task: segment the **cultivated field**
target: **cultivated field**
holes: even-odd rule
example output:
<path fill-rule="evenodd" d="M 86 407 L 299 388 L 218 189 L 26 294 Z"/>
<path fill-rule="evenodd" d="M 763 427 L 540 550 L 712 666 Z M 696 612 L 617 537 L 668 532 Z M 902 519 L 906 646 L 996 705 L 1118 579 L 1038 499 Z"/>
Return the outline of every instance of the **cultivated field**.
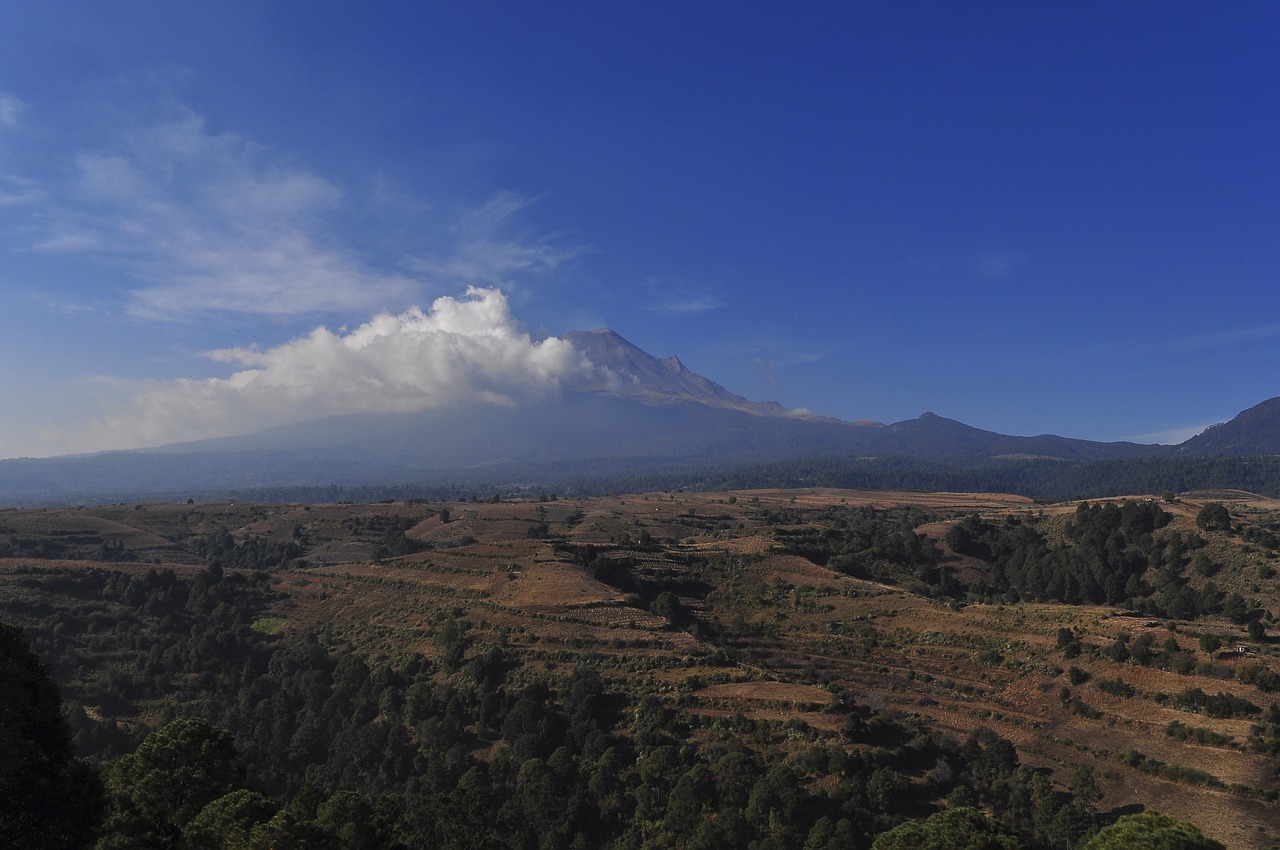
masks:
<path fill-rule="evenodd" d="M 0 595 L 10 601 L 22 591 L 18 578 L 34 571 L 86 569 L 104 544 L 123 543 L 125 558 L 100 567 L 128 571 L 201 569 L 208 560 L 192 544 L 224 529 L 236 540 L 295 547 L 281 563 L 256 565 L 272 574 L 276 592 L 271 627 L 281 640 L 314 632 L 357 647 L 371 657 L 439 656 L 441 625 L 449 619 L 465 621 L 472 651 L 497 642 L 530 671 L 593 664 L 614 688 L 658 695 L 674 709 L 729 725 L 742 718 L 789 724 L 798 743 L 839 740 L 839 722 L 826 710 L 834 687 L 846 687 L 866 706 L 911 715 L 960 739 L 984 725 L 1016 743 L 1022 762 L 1043 768 L 1065 789 L 1076 766 L 1091 766 L 1104 795 L 1100 810 L 1145 806 L 1188 819 L 1232 848 L 1262 848 L 1280 842 L 1280 760 L 1249 746 L 1257 715 L 1214 716 L 1184 705 L 1180 693 L 1228 694 L 1263 711 L 1277 698 L 1239 668 L 1280 673 L 1280 643 L 1249 638 L 1243 626 L 1214 615 L 1181 623 L 1106 607 L 1029 601 L 1001 604 L 939 598 L 892 574 L 853 578 L 787 550 L 784 532 L 819 524 L 809 513 L 867 507 L 888 513 L 911 507 L 930 516 L 915 529 L 937 540 L 958 576 L 981 576 L 982 562 L 952 555 L 942 542 L 959 516 L 977 513 L 990 522 L 1042 512 L 1047 528 L 1070 517 L 1076 505 L 1039 505 L 1018 496 L 804 490 L 648 494 L 537 501 L 352 505 L 151 505 L 108 508 L 0 512 L 0 539 L 57 541 L 42 557 L 12 552 L 0 561 Z M 1280 612 L 1272 549 L 1232 533 L 1207 533 L 1207 549 L 1224 568 L 1212 578 L 1220 588 L 1248 595 L 1269 612 Z M 1195 661 L 1181 670 L 1113 661 L 1105 651 L 1122 631 Z M 1242 496 L 1227 503 L 1242 523 L 1274 523 L 1280 504 Z M 1170 528 L 1192 532 L 1203 499 L 1186 496 L 1165 508 L 1174 516 Z M 1080 654 L 1065 658 L 1059 631 L 1066 628 L 1078 636 Z M 679 602 L 674 615 L 657 604 L 665 589 Z M 1205 632 L 1220 638 L 1217 651 L 1202 649 Z M 1180 725 L 1199 731 L 1180 739 L 1168 731 Z"/>

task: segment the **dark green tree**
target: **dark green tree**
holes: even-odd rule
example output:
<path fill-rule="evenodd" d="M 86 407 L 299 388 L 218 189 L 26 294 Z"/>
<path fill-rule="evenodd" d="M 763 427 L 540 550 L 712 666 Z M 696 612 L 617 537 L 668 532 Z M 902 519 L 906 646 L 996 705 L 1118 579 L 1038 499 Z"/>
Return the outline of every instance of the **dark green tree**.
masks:
<path fill-rule="evenodd" d="M 681 605 L 677 595 L 669 591 L 664 591 L 655 598 L 650 607 L 650 611 L 657 616 L 664 618 L 670 623 L 675 624 L 681 615 Z"/>
<path fill-rule="evenodd" d="M 181 846 L 183 833 L 205 806 L 242 786 L 243 780 L 233 743 L 228 734 L 200 720 L 186 719 L 176 721 L 150 734 L 134 753 L 110 761 L 104 767 L 108 809 L 99 850 L 162 850 Z"/>
<path fill-rule="evenodd" d="M 1248 617 L 1249 611 L 1249 606 L 1246 600 L 1238 593 L 1232 593 L 1224 599 L 1222 610 L 1223 615 L 1232 622 L 1238 624 L 1243 624 Z"/>
<path fill-rule="evenodd" d="M 390 844 L 393 824 L 381 815 L 375 802 L 365 795 L 344 789 L 335 793 L 318 806 L 315 824 L 335 837 L 341 850 L 380 850 Z"/>
<path fill-rule="evenodd" d="M 762 778 L 753 787 L 743 814 L 748 822 L 752 823 L 765 834 L 784 846 L 792 846 L 792 838 L 803 838 L 804 833 L 797 831 L 798 816 L 803 800 L 803 795 L 796 772 L 786 765 L 777 765 L 770 768 Z"/>
<path fill-rule="evenodd" d="M 732 809 L 741 809 L 746 806 L 752 790 L 762 771 L 756 761 L 746 753 L 735 751 L 726 754 L 718 759 L 711 769 L 715 777 L 720 812 Z"/>
<path fill-rule="evenodd" d="M 1022 844 L 979 810 L 970 806 L 944 809 L 923 821 L 910 821 L 876 837 L 871 850 L 1020 850 Z"/>
<path fill-rule="evenodd" d="M 1097 782 L 1092 768 L 1081 764 L 1073 770 L 1070 780 L 1070 790 L 1076 801 L 1086 805 L 1092 806 L 1102 799 L 1103 793 Z"/>
<path fill-rule="evenodd" d="M 1229 510 L 1223 504 L 1216 502 L 1210 502 L 1201 508 L 1196 517 L 1196 524 L 1198 528 L 1209 531 L 1222 530 L 1228 531 L 1232 528 Z"/>
<path fill-rule="evenodd" d="M 1204 835 L 1194 824 L 1149 811 L 1122 817 L 1116 823 L 1104 828 L 1082 846 L 1081 850 L 1226 850 L 1225 845 Z"/>
<path fill-rule="evenodd" d="M 244 789 L 238 789 L 222 796 L 206 805 L 183 830 L 183 850 L 235 850 L 247 846 L 254 827 L 269 822 L 280 809 L 279 803 L 258 793 Z"/>
<path fill-rule="evenodd" d="M 715 801 L 715 780 L 709 768 L 699 763 L 685 773 L 676 783 L 668 798 L 664 821 L 668 829 L 677 836 L 684 837 L 692 834 L 702 819 L 704 811 Z"/>
<path fill-rule="evenodd" d="M 442 652 L 441 662 L 447 672 L 453 673 L 460 668 L 470 641 L 467 632 L 467 623 L 450 617 L 443 625 L 439 636 L 439 640 Z"/>
<path fill-rule="evenodd" d="M 833 823 L 830 818 L 825 816 L 817 820 L 806 838 L 803 850 L 843 850 L 847 848 L 864 845 L 865 841 L 857 834 L 851 821 L 847 818 L 843 818 Z"/>
<path fill-rule="evenodd" d="M 91 842 L 101 814 L 102 795 L 97 776 L 91 768 L 73 758 L 71 735 L 61 712 L 61 697 L 44 666 L 31 649 L 18 626 L 0 622 L 0 846 L 37 850 L 87 847 Z"/>

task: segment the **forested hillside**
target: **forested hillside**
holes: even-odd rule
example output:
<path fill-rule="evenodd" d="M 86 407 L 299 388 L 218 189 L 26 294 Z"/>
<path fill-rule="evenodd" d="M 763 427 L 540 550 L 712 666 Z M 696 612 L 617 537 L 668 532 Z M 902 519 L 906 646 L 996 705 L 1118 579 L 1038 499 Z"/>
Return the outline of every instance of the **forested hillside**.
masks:
<path fill-rule="evenodd" d="M 669 493 L 595 499 L 341 505 L 164 505 L 0 513 L 0 619 L 17 625 L 5 630 L 5 679 L 54 682 L 66 704 L 60 716 L 51 690 L 5 688 L 7 718 L 43 712 L 49 753 L 4 767 L 5 788 L 39 787 L 50 800 L 81 800 L 76 808 L 32 809 L 16 792 L 0 817 L 0 837 L 30 847 L 620 848 L 1113 847 L 1136 832 L 1200 835 L 1165 818 L 1126 816 L 1147 808 L 1176 814 L 1236 848 L 1275 844 L 1280 665 L 1273 643 L 1280 505 L 1187 499 L 1039 506 L 1016 497 L 761 490 L 717 495 Z"/>

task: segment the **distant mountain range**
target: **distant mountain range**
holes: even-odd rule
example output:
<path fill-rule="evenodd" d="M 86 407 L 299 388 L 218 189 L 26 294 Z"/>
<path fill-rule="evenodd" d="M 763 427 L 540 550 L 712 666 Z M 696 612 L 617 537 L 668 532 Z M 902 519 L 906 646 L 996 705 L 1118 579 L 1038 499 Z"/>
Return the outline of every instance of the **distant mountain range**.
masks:
<path fill-rule="evenodd" d="M 563 335 L 597 368 L 554 398 L 516 408 L 490 406 L 407 414 L 358 414 L 330 417 L 238 436 L 129 451 L 51 458 L 0 461 L 0 504 L 25 504 L 243 494 L 305 494 L 307 488 L 419 488 L 434 494 L 471 488 L 548 487 L 569 482 L 611 490 L 610 482 L 664 483 L 667 479 L 698 481 L 697 470 L 717 470 L 722 478 L 731 470 L 822 459 L 870 470 L 878 464 L 932 472 L 903 479 L 927 487 L 953 482 L 979 488 L 1016 489 L 1026 477 L 1008 470 L 1037 469 L 1036 476 L 1099 465 L 1165 464 L 1205 457 L 1280 455 L 1280 398 L 1267 401 L 1177 446 L 1088 441 L 1052 435 L 1011 436 L 978 429 L 931 413 L 897 423 L 849 422 L 787 409 L 775 403 L 750 401 L 687 369 L 676 357 L 657 359 L 608 329 Z M 945 471 L 1000 470 L 989 479 Z M 1029 479 L 1019 492 L 1036 490 Z"/>

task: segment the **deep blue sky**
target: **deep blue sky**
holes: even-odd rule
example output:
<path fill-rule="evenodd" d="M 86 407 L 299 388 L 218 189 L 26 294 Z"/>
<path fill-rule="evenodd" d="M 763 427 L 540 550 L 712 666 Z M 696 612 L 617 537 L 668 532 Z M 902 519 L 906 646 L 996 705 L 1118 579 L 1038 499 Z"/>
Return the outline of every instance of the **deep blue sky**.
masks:
<path fill-rule="evenodd" d="M 567 365 L 535 341 L 567 330 L 608 325 L 655 355 L 678 354 L 690 368 L 745 396 L 850 419 L 902 420 L 928 411 L 1006 433 L 1152 441 L 1178 439 L 1280 392 L 1273 367 L 1280 349 L 1280 5 L 1266 3 L 508 3 L 8 2 L 0 13 L 0 424 L 0 457 L 126 446 L 227 432 L 346 409 L 520 400 L 513 386 L 553 387 Z M 354 355 L 353 331 L 386 312 L 385 346 Z M 445 320 L 431 305 L 439 297 L 469 316 Z M 502 350 L 486 345 L 485 321 L 501 329 Z"/>

